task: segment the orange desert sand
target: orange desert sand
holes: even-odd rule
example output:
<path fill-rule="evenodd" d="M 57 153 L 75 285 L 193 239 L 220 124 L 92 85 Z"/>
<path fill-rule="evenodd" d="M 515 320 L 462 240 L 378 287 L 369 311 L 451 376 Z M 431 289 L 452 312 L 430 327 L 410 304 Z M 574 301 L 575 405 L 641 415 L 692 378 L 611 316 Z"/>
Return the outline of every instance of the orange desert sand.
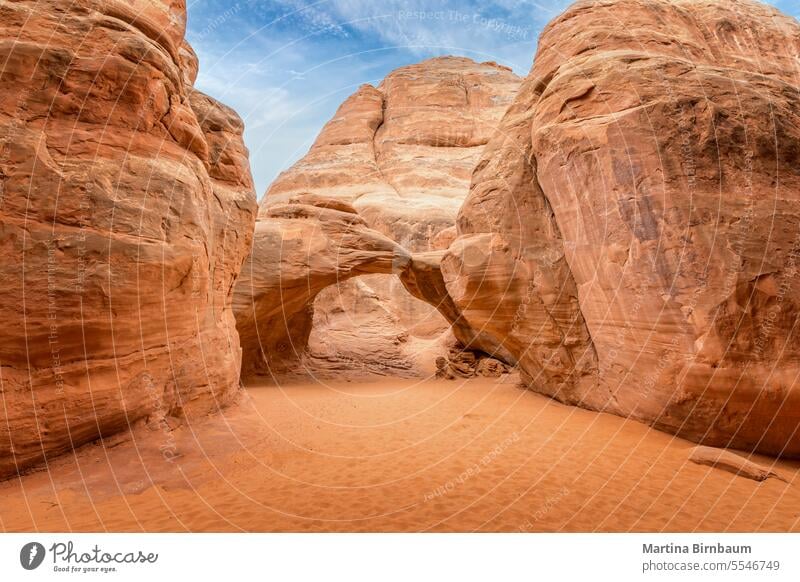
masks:
<path fill-rule="evenodd" d="M 123 436 L 84 446 L 75 454 L 58 457 L 44 469 L 0 483 L 0 529 L 8 531 L 704 531 L 784 531 L 800 529 L 800 464 L 753 457 L 788 480 L 769 479 L 761 483 L 688 461 L 694 444 L 619 417 L 568 407 L 518 386 L 514 375 L 498 380 L 379 380 L 356 383 L 302 383 L 279 386 L 250 385 L 241 407 L 175 428 L 137 426 L 132 439 Z"/>

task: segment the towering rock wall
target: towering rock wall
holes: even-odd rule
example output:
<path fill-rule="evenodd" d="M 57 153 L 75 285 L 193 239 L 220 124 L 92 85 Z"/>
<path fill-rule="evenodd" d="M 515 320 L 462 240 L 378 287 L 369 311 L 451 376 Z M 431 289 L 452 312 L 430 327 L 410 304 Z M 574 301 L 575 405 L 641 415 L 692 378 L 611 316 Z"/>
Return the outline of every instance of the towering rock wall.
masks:
<path fill-rule="evenodd" d="M 577 3 L 544 29 L 533 68 L 478 164 L 468 198 L 458 217 L 458 236 L 442 262 L 448 290 L 470 325 L 497 340 L 516 357 L 532 388 L 570 403 L 633 417 L 700 442 L 800 455 L 800 355 L 798 257 L 800 246 L 800 64 L 800 24 L 770 7 L 750 0 L 594 0 Z"/>
<path fill-rule="evenodd" d="M 455 217 L 468 191 L 472 172 L 484 146 L 489 141 L 521 81 L 509 70 L 493 63 L 477 63 L 464 57 L 442 57 L 403 67 L 391 72 L 377 87 L 363 85 L 341 105 L 334 117 L 327 123 L 306 156 L 277 178 L 261 203 L 260 216 L 266 216 L 271 205 L 284 202 L 294 195 L 312 193 L 339 199 L 350 203 L 369 225 L 414 252 L 428 250 L 431 239 L 441 230 L 454 224 Z"/>
<path fill-rule="evenodd" d="M 0 2 L 0 183 L 0 317 L 4 323 L 0 335 L 0 475 L 6 475 L 95 438 L 125 429 L 139 419 L 205 413 L 233 399 L 239 386 L 240 349 L 230 304 L 232 286 L 251 242 L 256 205 L 239 118 L 231 110 L 191 88 L 198 66 L 191 48 L 183 42 L 186 14 L 183 0 L 82 0 L 66 3 L 55 0 Z"/>
<path fill-rule="evenodd" d="M 393 240 L 410 252 L 422 252 L 445 247 L 446 231 L 454 226 L 456 215 L 469 189 L 469 179 L 481 152 L 513 98 L 520 81 L 510 70 L 493 63 L 477 63 L 462 57 L 441 57 L 398 69 L 389 74 L 378 87 L 363 85 L 341 105 L 335 116 L 326 124 L 308 154 L 283 174 L 270 186 L 260 208 L 259 221 L 270 221 L 270 210 L 299 196 L 318 195 L 350 204 L 369 226 Z M 397 277 L 373 275 L 354 281 L 340 279 L 316 301 L 314 309 L 302 316 L 308 320 L 299 327 L 308 327 L 311 346 L 309 366 L 312 372 L 346 373 L 354 363 L 376 373 L 384 364 L 386 373 L 417 374 L 415 352 L 425 349 L 431 339 L 448 327 L 435 308 L 412 297 Z M 293 358 L 303 358 L 308 345 L 282 337 L 280 345 L 290 345 Z M 414 344 L 417 337 L 422 338 L 423 345 Z"/>

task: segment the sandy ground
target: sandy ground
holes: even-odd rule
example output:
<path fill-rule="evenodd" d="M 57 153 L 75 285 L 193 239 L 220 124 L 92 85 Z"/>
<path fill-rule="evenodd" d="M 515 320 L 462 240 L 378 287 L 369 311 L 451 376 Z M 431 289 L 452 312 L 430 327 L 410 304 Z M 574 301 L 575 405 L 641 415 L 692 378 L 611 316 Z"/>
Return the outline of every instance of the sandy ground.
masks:
<path fill-rule="evenodd" d="M 515 531 L 783 531 L 800 529 L 800 464 L 779 461 L 775 467 L 790 483 L 772 479 L 759 483 L 686 461 L 692 444 L 631 421 L 564 406 L 518 387 L 508 380 L 426 381 L 382 380 L 372 382 L 289 385 L 281 387 L 250 386 L 241 406 L 175 430 L 139 427 L 132 436 L 90 445 L 50 463 L 49 469 L 0 483 L 0 530 L 15 531 Z"/>

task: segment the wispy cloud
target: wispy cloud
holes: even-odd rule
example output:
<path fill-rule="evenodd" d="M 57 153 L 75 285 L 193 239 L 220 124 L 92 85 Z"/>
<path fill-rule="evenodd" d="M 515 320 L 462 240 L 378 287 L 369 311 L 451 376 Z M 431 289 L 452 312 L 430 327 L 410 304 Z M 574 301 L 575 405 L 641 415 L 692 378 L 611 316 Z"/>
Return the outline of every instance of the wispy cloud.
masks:
<path fill-rule="evenodd" d="M 245 139 L 251 151 L 251 164 L 259 193 L 263 193 L 277 174 L 302 156 L 341 102 L 362 83 L 377 83 L 394 68 L 442 54 L 458 54 L 478 60 L 494 60 L 513 68 L 520 76 L 528 73 L 541 27 L 571 4 L 571 0 L 300 0 L 189 0 L 189 38 L 201 60 L 198 88 L 233 106 L 246 121 Z M 789 14 L 800 15 L 800 0 L 777 0 L 771 2 Z"/>

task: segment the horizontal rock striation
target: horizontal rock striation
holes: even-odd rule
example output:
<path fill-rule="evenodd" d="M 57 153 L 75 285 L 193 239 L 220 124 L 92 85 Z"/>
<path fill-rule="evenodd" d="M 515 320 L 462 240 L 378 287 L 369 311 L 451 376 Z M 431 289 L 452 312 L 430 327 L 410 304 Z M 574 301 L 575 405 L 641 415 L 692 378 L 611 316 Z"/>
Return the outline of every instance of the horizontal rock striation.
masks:
<path fill-rule="evenodd" d="M 191 88 L 198 67 L 195 55 L 183 40 L 186 16 L 183 0 L 80 0 L 68 3 L 51 0 L 0 2 L 0 135 L 0 277 L 0 316 L 4 322 L 0 337 L 0 477 L 99 437 L 120 431 L 139 419 L 155 420 L 209 412 L 235 398 L 239 384 L 240 349 L 230 305 L 232 285 L 249 247 L 256 206 L 240 119 L 234 112 Z"/>
<path fill-rule="evenodd" d="M 299 195 L 282 204 L 271 206 L 268 215 L 257 222 L 253 250 L 245 264 L 235 288 L 233 305 L 243 349 L 243 374 L 278 377 L 297 372 L 299 366 L 313 367 L 310 373 L 342 372 L 355 365 L 366 366 L 367 372 L 402 375 L 411 368 L 398 344 L 405 342 L 396 319 L 364 284 L 350 282 L 352 278 L 376 274 L 397 275 L 413 297 L 432 305 L 459 330 L 460 317 L 446 290 L 439 266 L 440 253 L 414 254 L 381 233 L 368 227 L 365 220 L 348 203 L 315 195 Z M 328 309 L 323 318 L 315 317 L 313 305 L 322 292 L 329 293 L 329 304 L 338 307 L 339 316 L 347 308 L 351 326 L 336 326 L 331 321 L 338 309 Z M 337 341 L 320 340 L 323 345 L 309 351 L 309 339 L 315 324 L 332 335 Z M 345 349 L 355 361 L 343 367 L 341 350 Z M 358 337 L 346 332 L 356 325 L 362 329 Z M 395 348 L 375 349 L 387 343 Z M 373 343 L 363 343 L 364 337 L 371 338 Z"/>
<path fill-rule="evenodd" d="M 491 137 L 517 89 L 521 80 L 507 68 L 491 63 L 477 63 L 464 57 L 441 57 L 396 69 L 377 86 L 363 85 L 341 105 L 335 115 L 325 126 L 306 156 L 274 180 L 261 204 L 260 216 L 267 216 L 271 205 L 281 203 L 298 194 L 318 194 L 350 203 L 370 226 L 414 252 L 431 250 L 428 243 L 437 232 L 454 224 L 456 215 L 469 189 L 470 177 L 484 147 Z"/>
<path fill-rule="evenodd" d="M 351 206 L 338 200 L 298 196 L 283 204 L 271 207 L 268 216 L 257 221 L 253 249 L 244 266 L 234 294 L 234 310 L 243 347 L 244 374 L 276 375 L 292 371 L 305 351 L 313 322 L 313 301 L 323 289 L 356 276 L 374 273 L 390 273 L 410 263 L 410 254 L 398 244 L 366 226 L 365 222 Z"/>
<path fill-rule="evenodd" d="M 485 144 L 490 138 L 521 81 L 510 70 L 494 63 L 478 63 L 463 57 L 443 57 L 396 69 L 377 86 L 363 85 L 341 105 L 334 117 L 326 124 L 307 155 L 274 181 L 261 204 L 260 219 L 268 218 L 272 207 L 298 196 L 317 196 L 350 204 L 369 226 L 415 254 L 445 248 L 452 238 L 457 212 L 468 192 L 471 174 Z M 374 352 L 386 351 L 385 359 L 397 362 L 396 344 L 409 339 L 409 346 L 418 339 L 427 343 L 447 329 L 446 323 L 431 306 L 412 298 L 397 278 L 378 275 L 343 285 L 340 290 L 345 302 L 333 290 L 320 295 L 315 305 L 320 324 L 312 339 L 326 354 L 322 367 L 335 367 L 335 354 L 323 346 L 333 343 L 333 334 L 355 349 L 341 351 L 341 368 L 368 355 L 357 344 L 371 345 Z M 373 328 L 364 325 L 364 309 L 386 323 Z M 403 366 L 409 371 L 420 370 L 412 353 Z M 388 341 L 376 341 L 376 335 L 386 337 Z"/>

